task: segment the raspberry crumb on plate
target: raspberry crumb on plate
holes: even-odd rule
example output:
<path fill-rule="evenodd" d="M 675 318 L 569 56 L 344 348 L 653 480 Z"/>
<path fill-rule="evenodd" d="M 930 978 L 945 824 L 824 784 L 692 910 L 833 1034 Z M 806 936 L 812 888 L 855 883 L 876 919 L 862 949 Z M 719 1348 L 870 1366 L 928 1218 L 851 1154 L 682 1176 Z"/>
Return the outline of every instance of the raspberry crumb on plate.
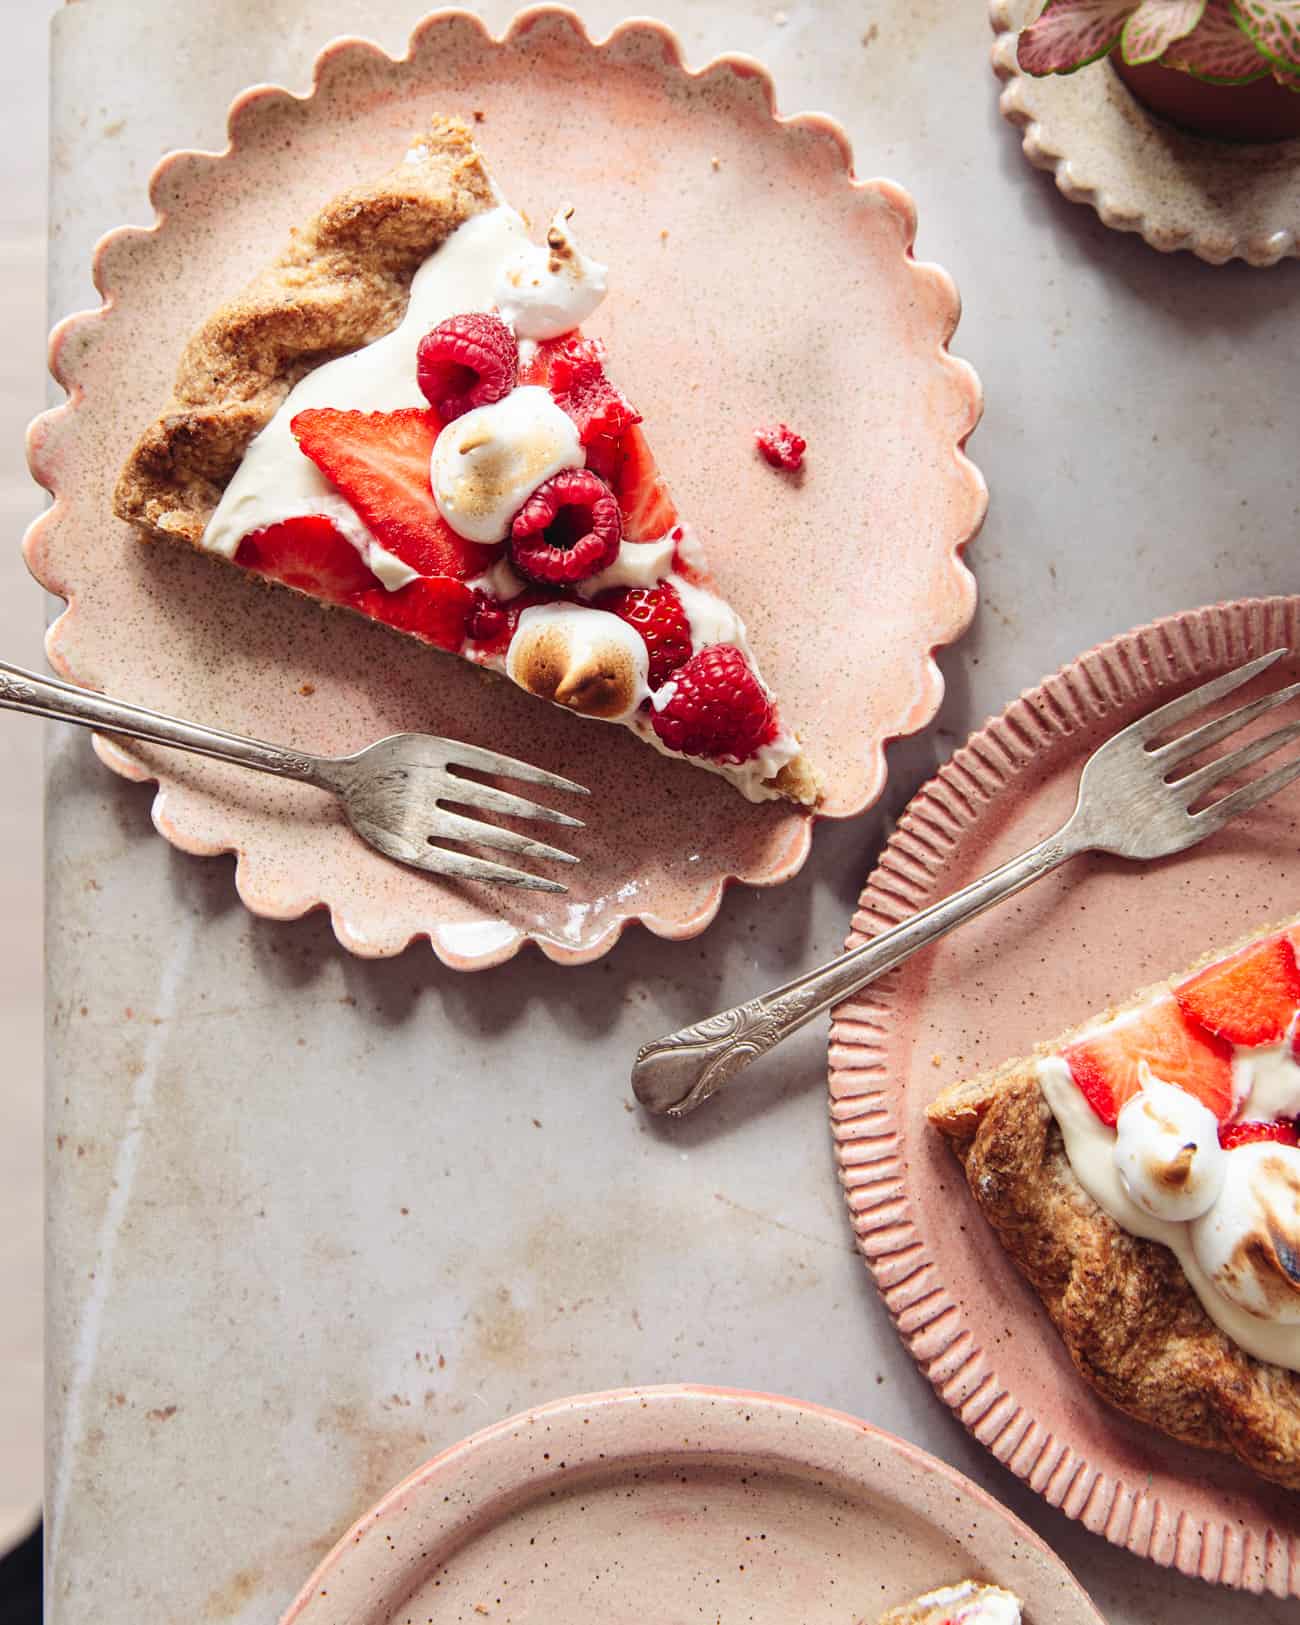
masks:
<path fill-rule="evenodd" d="M 774 426 L 761 428 L 755 431 L 755 440 L 758 448 L 764 458 L 772 467 L 788 471 L 797 471 L 802 467 L 807 441 L 782 422 Z"/>

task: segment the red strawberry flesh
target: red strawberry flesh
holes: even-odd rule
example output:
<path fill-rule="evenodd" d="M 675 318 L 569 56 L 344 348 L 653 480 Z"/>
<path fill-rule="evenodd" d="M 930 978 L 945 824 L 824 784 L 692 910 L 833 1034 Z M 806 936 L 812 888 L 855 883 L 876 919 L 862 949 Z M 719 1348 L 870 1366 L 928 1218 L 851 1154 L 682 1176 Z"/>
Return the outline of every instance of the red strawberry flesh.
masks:
<path fill-rule="evenodd" d="M 1186 1090 L 1200 1100 L 1222 1122 L 1229 1118 L 1234 1107 L 1231 1046 L 1188 1019 L 1172 996 L 1167 994 L 1139 1010 L 1098 1028 L 1062 1051 L 1074 1081 L 1100 1119 L 1109 1126 L 1115 1125 L 1120 1108 L 1141 1088 L 1140 1065 L 1145 1061 L 1156 1078 Z"/>
<path fill-rule="evenodd" d="M 658 689 L 680 667 L 690 659 L 693 647 L 690 624 L 677 591 L 669 582 L 653 588 L 614 589 L 601 594 L 594 600 L 594 607 L 615 614 L 636 628 L 646 643 L 649 657 L 648 681 L 651 689 Z"/>
<path fill-rule="evenodd" d="M 1300 1005 L 1300 972 L 1294 947 L 1287 936 L 1279 936 L 1257 944 L 1201 972 L 1174 988 L 1180 1006 L 1206 1029 L 1233 1044 L 1249 1046 L 1277 1044 L 1283 1040 Z"/>
<path fill-rule="evenodd" d="M 305 516 L 285 520 L 244 537 L 238 546 L 235 563 L 334 604 L 349 602 L 355 595 L 379 584 L 356 548 L 338 530 L 329 519 L 318 516 Z"/>
<path fill-rule="evenodd" d="M 307 409 L 294 416 L 290 426 L 301 448 L 345 497 L 381 545 L 422 576 L 446 575 L 462 580 L 485 572 L 500 550 L 483 547 L 463 539 L 447 525 L 436 507 L 430 481 L 430 455 L 444 421 L 431 409 L 406 409 L 389 413 L 366 413 L 328 409 Z"/>
<path fill-rule="evenodd" d="M 1293 1147 L 1300 1146 L 1300 1137 L 1295 1120 L 1280 1119 L 1269 1121 L 1248 1120 L 1219 1126 L 1219 1143 L 1228 1150 L 1251 1143 L 1274 1143 Z"/>

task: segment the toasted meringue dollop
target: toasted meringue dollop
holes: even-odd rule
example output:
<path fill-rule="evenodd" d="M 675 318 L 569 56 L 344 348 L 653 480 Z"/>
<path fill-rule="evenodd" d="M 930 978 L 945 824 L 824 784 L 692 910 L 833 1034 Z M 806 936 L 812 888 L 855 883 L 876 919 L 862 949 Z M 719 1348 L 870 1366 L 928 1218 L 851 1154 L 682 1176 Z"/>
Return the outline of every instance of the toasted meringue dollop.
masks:
<path fill-rule="evenodd" d="M 583 255 L 574 243 L 567 224 L 573 209 L 566 207 L 555 213 L 542 244 L 525 243 L 504 261 L 496 277 L 495 299 L 502 318 L 513 327 L 518 339 L 539 341 L 557 337 L 579 326 L 599 306 L 607 291 L 607 267 Z"/>
<path fill-rule="evenodd" d="M 1217 1118 L 1197 1099 L 1189 1093 L 1154 1076 L 1144 1061 L 1141 1067 L 1142 1087 L 1118 1113 L 1114 1158 L 1122 1183 L 1133 1201 L 1152 1216 L 1172 1221 L 1191 1220 L 1212 1206 L 1224 1182 L 1227 1155 L 1219 1143 Z"/>
<path fill-rule="evenodd" d="M 498 543 L 507 537 L 512 518 L 537 488 L 562 470 L 584 466 L 586 458 L 575 423 L 555 402 L 548 390 L 539 386 L 520 386 L 498 401 L 467 412 L 442 428 L 432 450 L 430 472 L 435 502 L 444 519 L 461 537 L 482 544 Z"/>
<path fill-rule="evenodd" d="M 1227 1168 L 1223 1187 L 1212 1209 L 1190 1225 L 1192 1247 L 1198 1263 L 1221 1293 L 1253 1316 L 1287 1325 L 1300 1325 L 1300 1148 L 1260 1142 L 1238 1147 L 1226 1156 Z"/>
<path fill-rule="evenodd" d="M 620 722 L 634 713 L 648 693 L 648 652 L 645 642 L 633 625 L 606 611 L 557 603 L 529 607 L 522 612 L 507 658 L 507 676 L 526 691 L 589 717 Z"/>

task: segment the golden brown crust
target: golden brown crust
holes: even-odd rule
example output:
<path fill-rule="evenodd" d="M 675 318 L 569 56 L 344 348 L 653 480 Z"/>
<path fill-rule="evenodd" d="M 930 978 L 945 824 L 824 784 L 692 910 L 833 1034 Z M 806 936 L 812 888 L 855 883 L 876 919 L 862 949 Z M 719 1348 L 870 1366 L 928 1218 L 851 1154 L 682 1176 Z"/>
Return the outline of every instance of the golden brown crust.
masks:
<path fill-rule="evenodd" d="M 406 308 L 411 280 L 420 263 L 467 218 L 494 205 L 491 182 L 464 123 L 439 117 L 418 144 L 429 152 L 425 161 L 403 164 L 376 181 L 337 195 L 240 294 L 216 311 L 191 338 L 183 354 L 170 400 L 136 445 L 119 478 L 113 500 L 117 516 L 163 534 L 197 543 L 217 502 L 253 437 L 264 427 L 295 383 L 314 367 L 383 336 L 398 324 Z"/>
<path fill-rule="evenodd" d="M 783 767 L 776 776 L 764 782 L 788 800 L 810 807 L 814 807 L 821 797 L 821 781 L 808 759 L 801 754 Z"/>
<path fill-rule="evenodd" d="M 1034 1057 L 1059 1050 L 1074 1034 L 1038 1046 L 1035 1054 L 944 1090 L 927 1111 L 928 1120 L 948 1138 L 965 1171 L 974 1198 L 1018 1268 L 1034 1286 L 1082 1376 L 1101 1396 L 1122 1410 L 1185 1443 L 1231 1455 L 1273 1483 L 1300 1490 L 1300 1375 L 1245 1354 L 1206 1314 L 1173 1254 L 1162 1245 L 1127 1233 L 1086 1194 L 1070 1167 L 1061 1133 L 1037 1082 Z M 1199 963 L 1211 963 L 1234 949 L 1216 949 Z M 1122 1008 L 1139 1004 L 1158 990 L 1150 988 Z M 1241 945 L 1265 933 L 1255 930 Z"/>

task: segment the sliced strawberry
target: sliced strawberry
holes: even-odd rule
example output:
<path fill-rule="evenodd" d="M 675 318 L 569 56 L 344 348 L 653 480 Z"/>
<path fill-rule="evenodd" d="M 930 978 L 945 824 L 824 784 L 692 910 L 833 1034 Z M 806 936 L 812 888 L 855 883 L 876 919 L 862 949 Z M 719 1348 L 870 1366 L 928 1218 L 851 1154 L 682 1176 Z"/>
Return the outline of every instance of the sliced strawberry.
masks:
<path fill-rule="evenodd" d="M 458 653 L 465 643 L 468 623 L 475 600 L 474 592 L 462 583 L 443 576 L 416 579 L 394 592 L 377 586 L 361 595 L 355 606 L 368 616 L 446 650 Z"/>
<path fill-rule="evenodd" d="M 1300 1146 L 1300 1138 L 1295 1120 L 1279 1119 L 1270 1121 L 1245 1121 L 1220 1125 L 1219 1138 L 1222 1147 L 1229 1150 L 1246 1144 L 1266 1142 L 1295 1147 Z"/>
<path fill-rule="evenodd" d="M 1146 1061 L 1155 1076 L 1196 1096 L 1221 1122 L 1226 1120 L 1234 1109 L 1231 1046 L 1188 1020 L 1173 997 L 1167 994 L 1142 1009 L 1096 1030 L 1062 1052 L 1077 1086 L 1104 1123 L 1113 1127 L 1123 1104 L 1141 1089 L 1140 1064 Z"/>
<path fill-rule="evenodd" d="M 331 520 L 318 516 L 292 518 L 252 533 L 241 541 L 235 557 L 235 563 L 332 603 L 342 603 L 379 584 L 355 547 L 340 533 Z"/>
<path fill-rule="evenodd" d="M 303 452 L 317 465 L 355 509 L 381 545 L 423 576 L 444 575 L 464 580 L 489 568 L 500 549 L 483 548 L 460 537 L 447 525 L 436 507 L 430 481 L 430 455 L 443 422 L 431 409 L 406 409 L 389 413 L 366 413 L 328 409 L 307 409 L 295 415 L 290 426 Z"/>
<path fill-rule="evenodd" d="M 1280 936 L 1255 945 L 1204 970 L 1174 989 L 1174 994 L 1182 1008 L 1206 1029 L 1231 1043 L 1249 1046 L 1281 1043 L 1300 1004 L 1300 972 L 1294 947 L 1288 937 Z"/>
<path fill-rule="evenodd" d="M 600 436 L 587 447 L 588 466 L 609 485 L 618 499 L 623 518 L 624 536 L 628 541 L 650 541 L 665 536 L 678 523 L 677 511 L 642 430 L 634 425 L 615 438 Z"/>

